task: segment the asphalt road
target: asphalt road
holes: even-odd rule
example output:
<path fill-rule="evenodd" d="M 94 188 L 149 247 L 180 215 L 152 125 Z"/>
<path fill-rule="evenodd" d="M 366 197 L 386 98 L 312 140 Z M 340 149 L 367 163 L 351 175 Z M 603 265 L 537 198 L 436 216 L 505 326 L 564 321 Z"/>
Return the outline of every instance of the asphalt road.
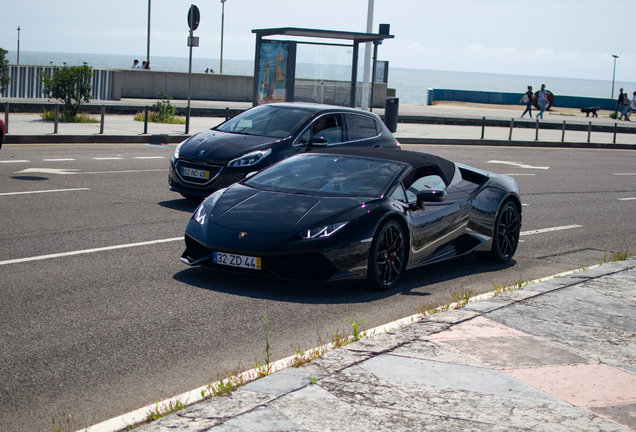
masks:
<path fill-rule="evenodd" d="M 411 149 L 431 152 L 459 162 L 515 177 L 519 184 L 524 205 L 523 240 L 513 262 L 500 266 L 468 258 L 407 272 L 396 290 L 385 293 L 370 292 L 360 285 L 348 284 L 326 286 L 288 283 L 217 273 L 207 269 L 189 268 L 180 262 L 183 230 L 195 206 L 167 189 L 167 164 L 173 148 L 147 145 L 14 145 L 2 147 L 0 160 L 0 431 L 50 431 L 51 419 L 61 420 L 64 413 L 73 415 L 78 429 L 144 406 L 170 394 L 175 395 L 206 384 L 229 371 L 248 368 L 251 362 L 262 362 L 265 345 L 264 314 L 268 316 L 272 361 L 294 354 L 295 349 L 315 347 L 318 339 L 329 340 L 332 332 L 351 329 L 345 318 L 365 320 L 368 329 L 415 313 L 428 303 L 448 303 L 450 292 L 480 294 L 497 285 L 535 279 L 603 261 L 607 250 L 636 250 L 633 218 L 636 211 L 636 151 L 465 147 L 405 146 Z"/>

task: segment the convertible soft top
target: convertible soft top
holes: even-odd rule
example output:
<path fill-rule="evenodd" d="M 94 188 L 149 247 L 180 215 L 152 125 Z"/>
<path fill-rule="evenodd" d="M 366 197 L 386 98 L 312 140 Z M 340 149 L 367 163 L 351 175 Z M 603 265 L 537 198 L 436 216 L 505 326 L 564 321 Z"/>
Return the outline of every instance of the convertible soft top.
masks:
<path fill-rule="evenodd" d="M 330 146 L 330 147 L 316 149 L 315 147 L 311 149 L 311 153 L 319 153 L 339 155 L 346 155 L 373 158 L 383 159 L 405 163 L 410 165 L 415 169 L 427 166 L 435 166 L 442 174 L 443 180 L 447 185 L 452 179 L 455 172 L 455 164 L 452 162 L 441 157 L 425 153 L 391 148 L 378 148 L 372 147 L 368 148 L 360 147 Z"/>

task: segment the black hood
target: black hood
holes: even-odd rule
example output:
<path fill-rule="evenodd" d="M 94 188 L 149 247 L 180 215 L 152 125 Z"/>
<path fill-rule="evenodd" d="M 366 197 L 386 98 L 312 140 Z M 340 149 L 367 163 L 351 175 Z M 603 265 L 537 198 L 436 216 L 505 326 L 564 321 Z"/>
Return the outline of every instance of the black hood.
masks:
<path fill-rule="evenodd" d="M 320 224 L 324 220 L 331 224 L 335 221 L 327 221 L 330 217 L 361 204 L 358 198 L 321 197 L 284 193 L 251 190 L 241 187 L 242 191 L 238 193 L 232 193 L 233 186 L 218 202 L 211 222 L 230 229 L 244 229 L 248 227 L 257 232 L 266 233 L 280 233 L 297 231 Z"/>
<path fill-rule="evenodd" d="M 269 137 L 228 133 L 212 130 L 206 130 L 195 135 L 188 139 L 180 148 L 180 155 L 191 159 L 208 161 L 214 163 L 224 164 L 251 151 L 268 148 L 282 140 Z"/>

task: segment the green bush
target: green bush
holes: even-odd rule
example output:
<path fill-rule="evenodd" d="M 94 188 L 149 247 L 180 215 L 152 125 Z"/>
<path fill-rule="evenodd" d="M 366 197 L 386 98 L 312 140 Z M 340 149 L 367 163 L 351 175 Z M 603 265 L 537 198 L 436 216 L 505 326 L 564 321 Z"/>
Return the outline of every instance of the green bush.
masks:
<path fill-rule="evenodd" d="M 81 104 L 90 101 L 92 87 L 90 81 L 92 74 L 91 68 L 85 61 L 83 66 L 67 66 L 65 62 L 63 67 L 54 71 L 52 75 L 48 75 L 44 70 L 40 75 L 43 83 L 43 91 L 52 98 L 61 100 L 64 106 L 60 119 L 66 122 L 73 122 L 79 112 Z"/>
<path fill-rule="evenodd" d="M 3 93 L 10 82 L 8 60 L 5 59 L 5 55 L 9 52 L 1 48 L 0 48 L 0 93 Z"/>
<path fill-rule="evenodd" d="M 148 121 L 156 123 L 179 124 L 185 124 L 185 121 L 177 116 L 177 108 L 170 103 L 171 98 L 162 91 L 158 95 L 161 99 L 151 107 L 151 110 L 148 114 Z M 133 120 L 140 121 L 145 121 L 145 114 L 141 112 L 138 112 Z"/>

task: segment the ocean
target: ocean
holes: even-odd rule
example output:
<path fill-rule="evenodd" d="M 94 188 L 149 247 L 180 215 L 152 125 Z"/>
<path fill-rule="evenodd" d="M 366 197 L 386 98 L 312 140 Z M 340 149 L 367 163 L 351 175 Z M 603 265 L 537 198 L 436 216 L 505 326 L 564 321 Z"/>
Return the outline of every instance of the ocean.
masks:
<path fill-rule="evenodd" d="M 542 84 L 546 84 L 547 89 L 558 95 L 612 98 L 612 80 L 593 80 L 566 78 L 444 71 L 397 68 L 389 67 L 388 80 L 388 87 L 396 89 L 396 96 L 402 104 L 426 105 L 427 88 L 484 91 L 525 93 L 527 85 L 532 85 L 535 90 Z M 29 65 L 61 65 L 65 63 L 69 65 L 81 65 L 84 61 L 94 68 L 127 69 L 131 67 L 135 56 L 125 55 L 88 54 L 20 51 L 20 64 Z M 297 67 L 297 78 L 339 79 L 345 81 L 350 79 L 349 66 L 335 65 L 325 68 L 309 64 L 299 63 Z M 187 72 L 189 67 L 189 59 L 185 57 L 171 57 L 151 56 L 151 66 L 153 70 Z M 253 61 L 223 59 L 223 74 L 253 76 L 254 66 Z M 203 73 L 208 67 L 219 73 L 219 59 L 192 58 L 192 72 Z M 630 94 L 636 90 L 636 82 L 615 81 L 614 89 L 615 98 L 620 87 Z M 14 49 L 6 56 L 10 63 L 15 64 L 16 54 Z M 137 57 L 141 61 L 145 59 L 145 54 Z M 361 71 L 358 75 L 361 81 Z"/>

